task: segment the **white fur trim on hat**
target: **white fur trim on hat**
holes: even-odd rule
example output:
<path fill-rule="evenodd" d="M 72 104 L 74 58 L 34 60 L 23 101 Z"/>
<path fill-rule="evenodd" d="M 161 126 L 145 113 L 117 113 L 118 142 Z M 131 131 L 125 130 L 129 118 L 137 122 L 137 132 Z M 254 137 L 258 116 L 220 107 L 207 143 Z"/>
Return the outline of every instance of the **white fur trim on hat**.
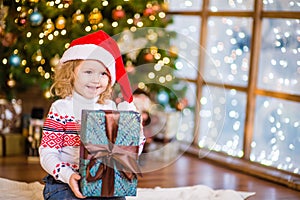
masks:
<path fill-rule="evenodd" d="M 71 60 L 87 60 L 85 59 L 97 60 L 103 63 L 109 71 L 111 76 L 111 85 L 115 85 L 114 84 L 116 80 L 115 74 L 115 60 L 113 56 L 113 55 L 103 48 L 99 46 L 92 44 L 86 44 L 82 45 L 76 45 L 71 47 L 65 51 L 60 60 L 61 64 Z"/>

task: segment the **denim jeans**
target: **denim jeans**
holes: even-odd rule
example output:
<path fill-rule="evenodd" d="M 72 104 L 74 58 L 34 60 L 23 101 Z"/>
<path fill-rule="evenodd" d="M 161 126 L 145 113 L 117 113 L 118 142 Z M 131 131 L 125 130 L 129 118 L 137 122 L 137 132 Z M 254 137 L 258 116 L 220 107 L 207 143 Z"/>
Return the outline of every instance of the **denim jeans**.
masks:
<path fill-rule="evenodd" d="M 56 181 L 51 175 L 47 175 L 43 180 L 45 183 L 43 194 L 45 200 L 76 200 L 80 199 L 76 197 L 75 196 L 72 191 L 68 184 L 64 183 L 60 181 Z M 125 200 L 125 197 L 88 197 L 83 200 Z"/>

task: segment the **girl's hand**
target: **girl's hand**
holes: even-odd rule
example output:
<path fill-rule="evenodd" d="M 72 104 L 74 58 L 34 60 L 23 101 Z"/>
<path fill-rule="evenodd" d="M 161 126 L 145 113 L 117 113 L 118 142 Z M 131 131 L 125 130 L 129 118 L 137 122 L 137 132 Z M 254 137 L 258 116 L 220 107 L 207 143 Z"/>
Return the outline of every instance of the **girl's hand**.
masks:
<path fill-rule="evenodd" d="M 69 185 L 74 194 L 77 198 L 81 198 L 82 199 L 86 197 L 84 196 L 83 196 L 79 189 L 78 181 L 82 178 L 81 177 L 79 174 L 75 173 L 73 173 L 70 178 L 69 181 Z"/>
<path fill-rule="evenodd" d="M 117 106 L 118 111 L 119 110 L 130 111 L 135 111 L 137 110 L 133 102 L 129 103 L 126 101 L 122 101 L 124 102 L 120 102 Z"/>

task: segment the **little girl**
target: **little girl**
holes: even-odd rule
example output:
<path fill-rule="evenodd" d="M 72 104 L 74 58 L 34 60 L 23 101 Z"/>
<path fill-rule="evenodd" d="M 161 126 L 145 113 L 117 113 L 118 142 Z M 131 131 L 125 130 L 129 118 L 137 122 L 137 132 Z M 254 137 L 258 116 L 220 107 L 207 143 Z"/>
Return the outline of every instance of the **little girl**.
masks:
<path fill-rule="evenodd" d="M 81 113 L 83 109 L 96 110 L 137 110 L 132 102 L 132 94 L 128 78 L 125 70 L 120 52 L 116 42 L 103 31 L 99 31 L 72 41 L 69 48 L 65 51 L 55 72 L 54 82 L 51 89 L 55 94 L 61 98 L 52 104 L 44 124 L 41 145 L 39 149 L 41 166 L 48 174 L 44 179 L 45 183 L 44 196 L 45 199 L 69 199 L 79 199 L 86 198 L 80 193 L 78 181 L 82 178 L 78 173 L 79 165 L 79 158 Z M 119 83 L 123 97 L 125 101 L 118 104 L 118 108 L 111 98 L 112 88 L 115 82 Z M 141 153 L 145 139 L 141 132 L 139 153 Z M 96 198 L 99 199 L 125 199 L 125 197 L 113 197 L 111 198 Z"/>

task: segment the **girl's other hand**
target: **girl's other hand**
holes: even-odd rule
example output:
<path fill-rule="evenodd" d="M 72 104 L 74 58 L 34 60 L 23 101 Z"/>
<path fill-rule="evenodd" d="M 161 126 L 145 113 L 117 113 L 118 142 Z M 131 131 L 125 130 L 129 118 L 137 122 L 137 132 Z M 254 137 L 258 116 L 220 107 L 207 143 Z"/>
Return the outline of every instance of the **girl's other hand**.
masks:
<path fill-rule="evenodd" d="M 81 177 L 79 174 L 75 173 L 73 173 L 70 178 L 69 181 L 69 185 L 74 194 L 77 198 L 81 198 L 82 199 L 86 197 L 84 196 L 83 196 L 79 189 L 78 181 L 82 178 Z"/>
<path fill-rule="evenodd" d="M 135 111 L 137 110 L 133 102 L 129 103 L 126 101 L 122 101 L 124 102 L 120 102 L 117 107 L 118 110 L 129 111 Z"/>

